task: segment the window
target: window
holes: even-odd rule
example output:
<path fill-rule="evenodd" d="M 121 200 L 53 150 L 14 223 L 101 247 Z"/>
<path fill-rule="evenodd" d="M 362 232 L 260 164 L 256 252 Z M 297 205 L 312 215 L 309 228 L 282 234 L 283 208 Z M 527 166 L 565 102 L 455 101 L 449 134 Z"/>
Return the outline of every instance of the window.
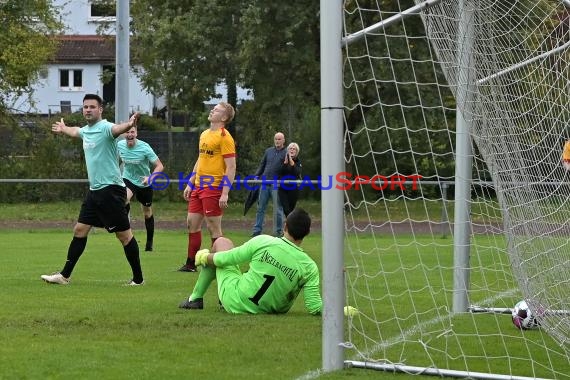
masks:
<path fill-rule="evenodd" d="M 77 87 L 81 88 L 82 86 L 82 71 L 80 70 L 73 70 L 73 87 Z"/>
<path fill-rule="evenodd" d="M 116 17 L 116 2 L 114 1 L 96 0 L 91 3 L 91 17 L 96 17 L 100 18 L 105 17 Z"/>
<path fill-rule="evenodd" d="M 68 90 L 81 89 L 82 87 L 82 70 L 60 69 L 60 88 Z"/>

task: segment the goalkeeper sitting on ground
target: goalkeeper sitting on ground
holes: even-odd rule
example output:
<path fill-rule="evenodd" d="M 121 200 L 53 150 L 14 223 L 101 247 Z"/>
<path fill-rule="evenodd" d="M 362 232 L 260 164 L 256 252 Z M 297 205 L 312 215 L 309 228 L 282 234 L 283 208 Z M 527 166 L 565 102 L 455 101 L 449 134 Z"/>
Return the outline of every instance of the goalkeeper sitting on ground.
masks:
<path fill-rule="evenodd" d="M 319 273 L 317 265 L 299 246 L 310 231 L 311 220 L 307 212 L 301 209 L 295 209 L 288 215 L 284 228 L 284 236 L 280 238 L 266 235 L 260 235 L 235 248 L 229 239 L 221 237 L 216 240 L 211 251 L 202 250 L 196 254 L 196 265 L 203 265 L 193 291 L 189 298 L 180 304 L 180 308 L 189 309 L 203 309 L 203 296 L 213 280 L 217 279 L 219 299 L 224 309 L 231 313 L 285 313 L 289 311 L 299 293 L 303 288 L 305 305 L 308 312 L 315 315 L 320 314 L 322 307 L 319 282 Z M 249 270 L 243 274 L 240 269 L 239 264 L 249 263 Z"/>

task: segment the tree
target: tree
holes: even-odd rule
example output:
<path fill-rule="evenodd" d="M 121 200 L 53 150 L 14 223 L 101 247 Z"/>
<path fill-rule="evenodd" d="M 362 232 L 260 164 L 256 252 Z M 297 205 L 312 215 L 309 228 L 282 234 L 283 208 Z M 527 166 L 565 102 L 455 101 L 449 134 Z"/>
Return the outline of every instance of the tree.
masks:
<path fill-rule="evenodd" d="M 270 2 L 250 0 L 243 1 L 239 45 L 239 61 L 246 87 L 253 89 L 256 100 L 262 100 L 265 108 L 279 108 L 286 103 L 300 106 L 304 104 L 319 104 L 320 94 L 320 83 L 319 2 L 307 0 L 291 2 Z"/>
<path fill-rule="evenodd" d="M 237 108 L 237 86 L 239 81 L 238 76 L 239 68 L 237 64 L 238 38 L 240 27 L 240 1 L 228 0 L 211 0 L 207 2 L 198 2 L 193 6 L 189 25 L 193 26 L 189 32 L 191 36 L 191 42 L 201 58 L 205 63 L 211 79 L 215 79 L 216 83 L 225 82 L 227 89 L 226 98 L 229 103 Z M 233 123 L 229 128 L 232 135 L 236 138 L 236 131 Z M 222 94 L 213 94 L 214 99 Z"/>
<path fill-rule="evenodd" d="M 240 119 L 249 121 L 242 133 L 244 140 L 250 142 L 239 152 L 240 162 L 250 162 L 257 165 L 264 148 L 270 145 L 275 132 L 280 131 L 285 133 L 287 142 L 295 141 L 300 145 L 303 162 L 303 174 L 314 177 L 320 173 L 320 146 L 319 142 L 320 128 L 319 117 L 313 117 L 320 108 L 320 54 L 319 1 L 301 0 L 293 2 L 272 2 L 253 0 L 242 0 L 237 53 L 240 75 L 245 87 L 252 90 L 255 99 L 247 108 L 249 115 L 242 113 Z M 237 167 L 239 172 L 244 168 L 243 164 Z M 244 173 L 253 173 L 245 169 Z"/>
<path fill-rule="evenodd" d="M 255 97 L 255 112 L 267 112 L 271 119 L 283 124 L 296 124 L 305 104 L 319 105 L 319 53 L 318 2 L 308 0 L 298 1 L 293 4 L 283 3 L 260 2 L 256 0 L 167 1 L 137 0 L 132 6 L 134 59 L 141 63 L 143 70 L 140 74 L 146 88 L 158 94 L 172 95 L 174 108 L 190 105 L 198 109 L 203 101 L 215 96 L 215 84 L 224 81 L 228 86 L 228 101 L 236 106 L 236 84 L 251 89 Z"/>
<path fill-rule="evenodd" d="M 0 21 L 3 31 L 0 35 L 0 115 L 5 114 L 9 107 L 9 95 L 18 97 L 24 94 L 31 94 L 31 85 L 37 78 L 39 72 L 56 51 L 57 43 L 53 37 L 62 31 L 63 27 L 58 9 L 53 6 L 50 0 L 5 0 L 0 2 Z"/>
<path fill-rule="evenodd" d="M 176 109 L 201 110 L 205 100 L 218 96 L 215 91 L 216 84 L 222 81 L 230 82 L 234 94 L 237 77 L 232 54 L 235 50 L 235 41 L 239 3 L 228 0 L 214 0 L 206 2 L 188 0 L 184 1 L 169 1 L 157 2 L 150 0 L 136 0 L 131 9 L 133 20 L 132 31 L 133 61 L 140 63 L 143 69 L 139 73 L 144 87 L 154 93 L 167 96 L 171 107 Z M 233 104 L 236 100 L 234 95 Z"/>

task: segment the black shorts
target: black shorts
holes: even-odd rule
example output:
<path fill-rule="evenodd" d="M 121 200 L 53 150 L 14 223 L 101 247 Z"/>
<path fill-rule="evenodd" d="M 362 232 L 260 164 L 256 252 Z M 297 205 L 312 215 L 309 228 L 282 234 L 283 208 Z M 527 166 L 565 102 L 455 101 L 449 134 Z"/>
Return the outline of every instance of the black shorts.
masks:
<path fill-rule="evenodd" d="M 130 181 L 124 178 L 123 179 L 128 189 L 130 189 L 138 201 L 140 203 L 144 206 L 149 207 L 152 205 L 153 197 L 153 190 L 150 186 L 146 187 L 140 187 L 134 184 Z"/>
<path fill-rule="evenodd" d="M 78 222 L 84 224 L 97 227 L 104 228 L 110 233 L 125 231 L 130 229 L 130 224 L 127 211 L 125 207 L 126 197 L 126 188 L 118 185 L 110 185 L 98 190 L 89 190 L 83 202 L 79 215 Z"/>

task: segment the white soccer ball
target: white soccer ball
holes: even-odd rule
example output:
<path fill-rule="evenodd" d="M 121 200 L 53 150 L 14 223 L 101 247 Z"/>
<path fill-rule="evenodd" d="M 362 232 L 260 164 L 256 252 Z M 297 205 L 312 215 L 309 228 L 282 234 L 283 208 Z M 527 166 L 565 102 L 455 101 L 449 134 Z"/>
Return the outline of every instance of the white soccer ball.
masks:
<path fill-rule="evenodd" d="M 526 301 L 522 300 L 517 303 L 512 310 L 512 321 L 514 325 L 518 328 L 523 330 L 535 328 L 539 326 L 539 324 L 535 316 L 531 311 Z"/>

